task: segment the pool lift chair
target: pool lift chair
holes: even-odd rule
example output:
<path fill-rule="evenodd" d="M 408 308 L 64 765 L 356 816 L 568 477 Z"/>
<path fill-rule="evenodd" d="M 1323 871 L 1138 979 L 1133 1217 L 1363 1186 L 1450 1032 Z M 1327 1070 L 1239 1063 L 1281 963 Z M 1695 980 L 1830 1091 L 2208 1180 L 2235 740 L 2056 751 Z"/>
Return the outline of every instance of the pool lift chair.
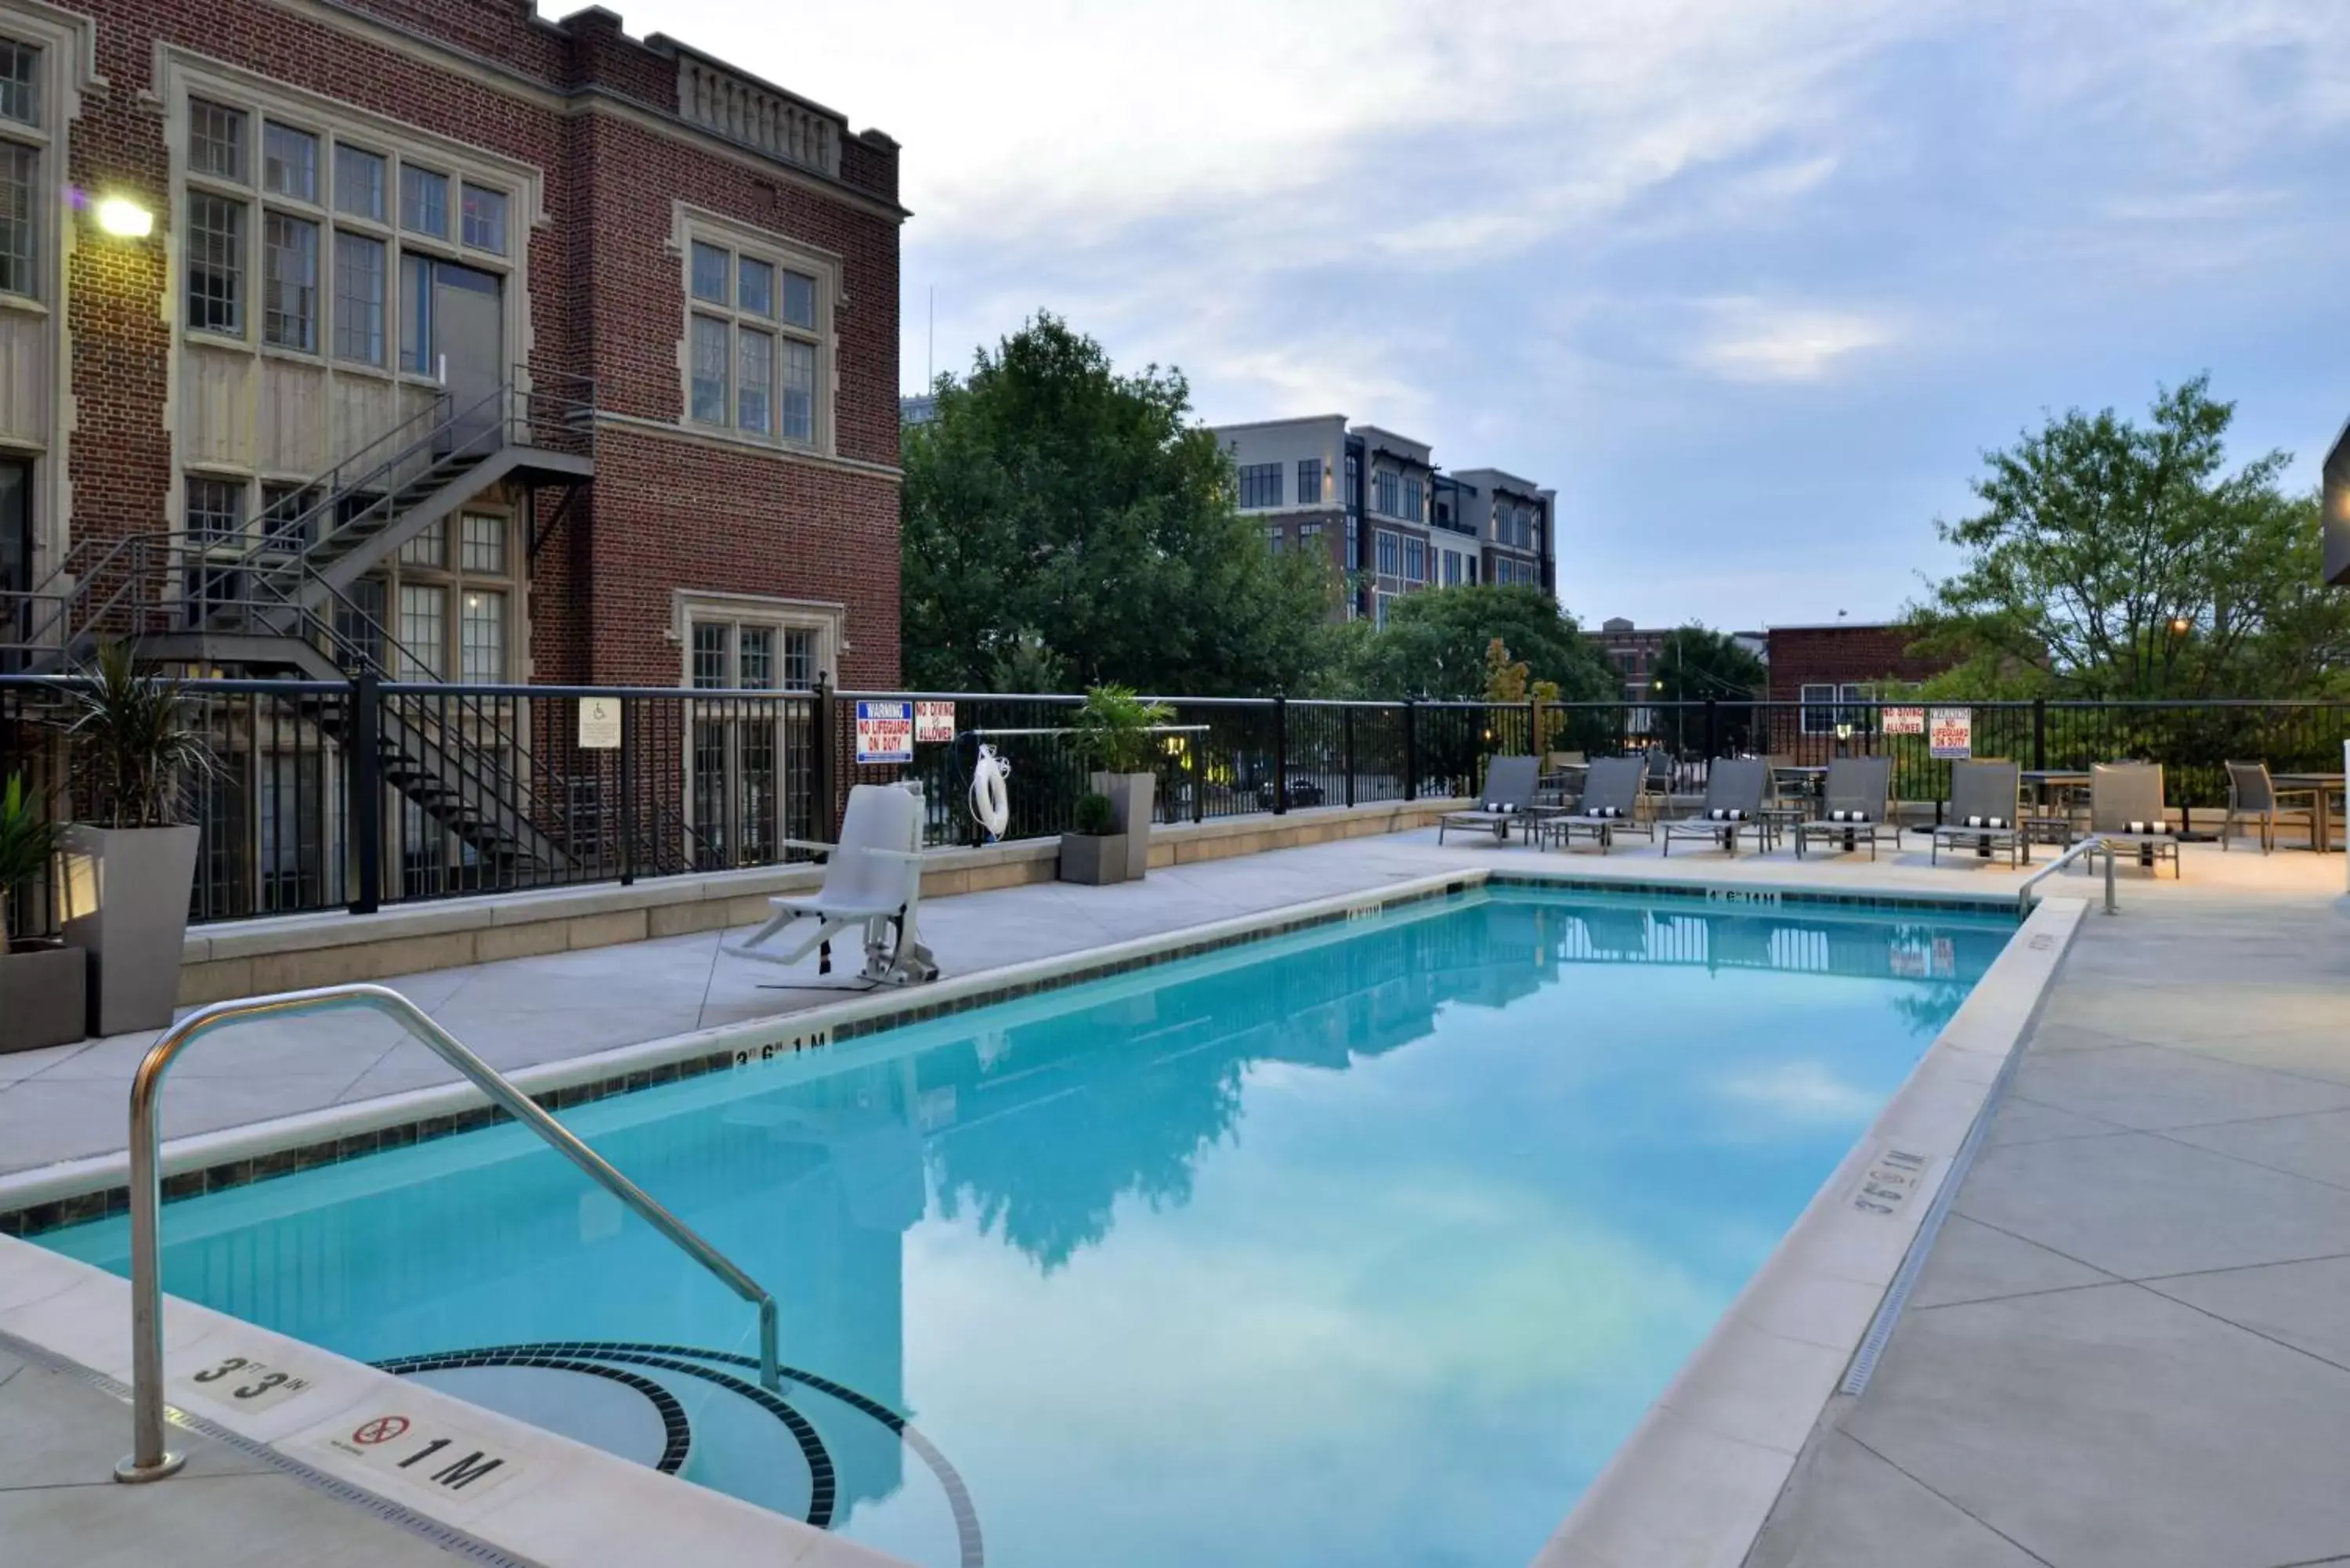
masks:
<path fill-rule="evenodd" d="M 784 966 L 797 964 L 812 951 L 819 952 L 819 973 L 830 974 L 832 940 L 854 928 L 862 927 L 866 956 L 860 981 L 879 987 L 935 981 L 940 971 L 930 950 L 919 939 L 917 916 L 920 894 L 924 798 L 918 784 L 885 785 L 859 784 L 850 790 L 837 845 L 785 838 L 785 846 L 827 854 L 823 887 L 813 896 L 772 898 L 773 917 L 741 944 L 725 949 L 735 956 Z M 789 952 L 756 950 L 802 919 L 815 921 L 815 929 Z"/>

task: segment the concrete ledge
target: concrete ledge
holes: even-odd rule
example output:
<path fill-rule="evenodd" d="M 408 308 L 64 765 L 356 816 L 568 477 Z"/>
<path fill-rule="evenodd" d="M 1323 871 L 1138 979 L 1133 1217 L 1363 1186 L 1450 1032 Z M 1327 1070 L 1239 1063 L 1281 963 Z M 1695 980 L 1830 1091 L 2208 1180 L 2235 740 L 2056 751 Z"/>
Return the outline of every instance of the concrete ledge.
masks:
<path fill-rule="evenodd" d="M 821 867 L 795 865 L 650 879 L 629 886 L 608 884 L 521 891 L 401 906 L 359 917 L 340 912 L 309 913 L 205 926 L 191 930 L 184 943 L 179 1001 L 188 1006 L 263 992 L 388 978 L 395 975 L 739 927 L 765 919 L 771 897 L 812 891 L 822 884 Z M 1423 826 L 1464 802 L 1440 800 L 1314 809 L 1154 828 L 1149 864 L 1166 867 Z M 1059 840 L 1050 837 L 983 846 L 937 849 L 925 856 L 923 894 L 935 898 L 1055 879 Z"/>

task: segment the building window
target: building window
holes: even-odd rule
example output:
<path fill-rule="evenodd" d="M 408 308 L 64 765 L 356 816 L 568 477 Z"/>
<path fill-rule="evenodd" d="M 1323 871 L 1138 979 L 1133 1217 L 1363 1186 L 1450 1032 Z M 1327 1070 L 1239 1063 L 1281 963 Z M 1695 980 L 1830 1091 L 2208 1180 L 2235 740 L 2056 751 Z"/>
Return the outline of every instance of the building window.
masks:
<path fill-rule="evenodd" d="M 430 375 L 432 371 L 432 270 L 430 258 L 405 254 L 400 260 L 401 343 L 399 367 L 404 371 Z"/>
<path fill-rule="evenodd" d="M 1284 531 L 1279 524 L 1264 525 L 1263 532 L 1269 553 L 1280 554 L 1284 552 L 1286 545 Z"/>
<path fill-rule="evenodd" d="M 1409 582 L 1416 584 L 1426 580 L 1425 548 L 1423 542 L 1416 538 L 1409 538 L 1404 541 L 1403 577 Z"/>
<path fill-rule="evenodd" d="M 317 224 L 271 211 L 264 215 L 264 340 L 272 345 L 305 351 L 316 350 L 317 341 Z"/>
<path fill-rule="evenodd" d="M 688 638 L 688 682 L 698 691 L 723 695 L 691 705 L 687 792 L 695 861 L 703 867 L 744 864 L 778 858 L 788 821 L 805 825 L 812 808 L 812 754 L 815 742 L 806 706 L 728 697 L 722 694 L 812 690 L 816 674 L 819 629 L 784 612 L 758 615 L 713 609 L 690 616 Z"/>
<path fill-rule="evenodd" d="M 466 182 L 462 188 L 462 238 L 464 245 L 504 256 L 507 247 L 506 198 L 503 193 Z"/>
<path fill-rule="evenodd" d="M 506 519 L 497 514 L 467 513 L 462 516 L 460 565 L 464 573 L 504 576 L 506 569 Z"/>
<path fill-rule="evenodd" d="M 444 633 L 447 597 L 446 588 L 433 584 L 403 584 L 399 590 L 399 628 L 397 635 L 401 651 L 399 674 L 403 680 L 440 680 L 445 648 Z"/>
<path fill-rule="evenodd" d="M 263 187 L 265 192 L 307 202 L 316 202 L 318 140 L 314 134 L 273 122 L 265 122 L 263 143 Z"/>
<path fill-rule="evenodd" d="M 188 325 L 191 329 L 241 337 L 244 330 L 244 224 L 245 210 L 243 204 L 206 193 L 192 192 L 188 203 Z"/>
<path fill-rule="evenodd" d="M 0 140 L 0 292 L 30 297 L 37 293 L 40 196 L 40 154 L 36 149 L 10 140 Z"/>
<path fill-rule="evenodd" d="M 1241 465 L 1239 469 L 1240 499 L 1239 505 L 1243 509 L 1276 507 L 1282 504 L 1281 489 L 1282 465 L 1276 462 Z"/>
<path fill-rule="evenodd" d="M 1402 516 L 1401 476 L 1392 470 L 1375 469 L 1372 475 L 1371 509 L 1377 513 L 1392 517 Z"/>
<path fill-rule="evenodd" d="M 39 47 L 0 37 L 0 118 L 27 126 L 40 126 L 42 116 L 39 73 L 42 52 Z"/>
<path fill-rule="evenodd" d="M 687 244 L 687 290 L 693 303 L 688 320 L 688 418 L 693 423 L 737 430 L 751 436 L 811 446 L 819 441 L 819 357 L 817 279 L 779 259 L 696 238 Z"/>
<path fill-rule="evenodd" d="M 241 481 L 207 478 L 191 475 L 185 481 L 184 532 L 191 540 L 207 543 L 231 541 L 243 535 L 245 484 Z"/>
<path fill-rule="evenodd" d="M 383 155 L 347 144 L 338 145 L 335 157 L 334 198 L 337 210 L 348 215 L 374 222 L 382 222 L 385 210 L 386 159 Z"/>
<path fill-rule="evenodd" d="M 1341 499 L 1344 505 L 1351 513 L 1358 510 L 1360 503 L 1359 492 L 1360 484 L 1359 458 L 1354 451 L 1348 451 L 1344 457 L 1345 473 L 1344 478 L 1345 493 Z"/>
<path fill-rule="evenodd" d="M 375 366 L 383 365 L 385 349 L 386 248 L 384 242 L 362 234 L 338 233 L 335 244 L 334 352 L 338 358 Z"/>
<path fill-rule="evenodd" d="M 500 590 L 469 587 L 461 593 L 459 679 L 470 684 L 498 684 L 505 679 L 506 594 Z"/>
<path fill-rule="evenodd" d="M 189 168 L 192 173 L 241 184 L 244 179 L 244 144 L 245 117 L 243 112 L 197 99 L 190 104 Z"/>
<path fill-rule="evenodd" d="M 1409 477 L 1402 481 L 1402 517 L 1413 522 L 1424 521 L 1424 482 L 1417 477 Z"/>
<path fill-rule="evenodd" d="M 378 619 L 387 600 L 397 607 L 392 664 L 400 679 L 501 685 L 515 678 L 510 653 L 516 586 L 512 576 L 511 519 L 500 514 L 470 512 L 435 522 L 403 545 L 388 568 L 354 583 L 349 597 Z"/>
<path fill-rule="evenodd" d="M 400 227 L 415 233 L 444 239 L 447 235 L 447 176 L 403 162 L 400 172 L 401 203 Z"/>
<path fill-rule="evenodd" d="M 1326 535 L 1325 525 L 1318 522 L 1309 522 L 1298 524 L 1297 534 L 1301 542 L 1311 539 L 1317 540 Z"/>
<path fill-rule="evenodd" d="M 1399 536 L 1389 532 L 1380 529 L 1376 535 L 1377 569 L 1379 576 L 1392 577 L 1399 576 L 1400 571 L 1400 553 Z"/>
<path fill-rule="evenodd" d="M 1359 551 L 1359 523 L 1356 516 L 1350 514 L 1346 517 L 1345 553 L 1345 566 L 1351 571 L 1360 567 Z"/>
<path fill-rule="evenodd" d="M 1297 501 L 1300 505 L 1320 504 L 1327 499 L 1324 492 L 1324 476 L 1322 462 L 1318 459 L 1304 459 L 1297 462 Z"/>

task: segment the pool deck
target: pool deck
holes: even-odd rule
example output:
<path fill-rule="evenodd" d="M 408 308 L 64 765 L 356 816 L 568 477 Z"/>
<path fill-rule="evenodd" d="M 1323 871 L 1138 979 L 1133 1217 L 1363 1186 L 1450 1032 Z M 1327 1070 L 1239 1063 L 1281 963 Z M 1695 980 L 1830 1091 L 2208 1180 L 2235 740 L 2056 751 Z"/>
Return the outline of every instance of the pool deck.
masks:
<path fill-rule="evenodd" d="M 2254 1568 L 2350 1560 L 2350 1504 L 2333 1459 L 2350 1438 L 2350 1329 L 2336 1304 L 2350 1278 L 2350 916 L 2340 857 L 2189 847 L 2183 883 L 2123 871 L 2120 919 L 2086 918 L 1987 1144 L 1965 1181 L 1903 1322 L 1865 1395 L 1832 1402 L 1748 1562 L 1751 1568 L 1825 1565 L 2229 1564 Z M 1929 868 L 1922 849 L 1881 861 L 1679 853 L 1544 854 L 1427 832 L 1155 870 L 1146 883 L 1096 889 L 1039 884 L 928 903 L 924 931 L 950 974 L 968 974 L 1455 870 L 1538 866 L 1589 878 L 1914 894 L 2012 893 L 2021 877 L 2002 867 Z M 501 1068 L 516 1068 L 842 1000 L 788 973 L 725 954 L 714 933 L 431 972 L 389 981 Z M 205 1042 L 175 1068 L 164 1107 L 167 1137 L 224 1128 L 445 1082 L 454 1075 L 386 1021 L 354 1017 L 265 1025 Z M 148 1035 L 0 1058 L 0 1175 L 122 1149 L 127 1082 Z M 192 1487 L 162 1486 L 154 1502 L 60 1480 L 8 1435 L 12 1408 L 53 1423 L 110 1396 L 0 1356 L 0 1533 L 89 1508 L 149 1542 L 168 1532 L 178 1562 L 217 1516 Z M 337 1561 L 402 1563 L 436 1549 L 319 1497 Z M 54 1445 L 79 1483 L 104 1473 L 127 1424 L 116 1405 L 100 1430 Z M 1654 1568 L 1668 1557 L 1576 1554 L 1576 1564 Z M 2069 874 L 2044 888 L 2090 898 L 2096 884 Z M 1737 1554 L 1686 1559 L 1731 1568 Z"/>

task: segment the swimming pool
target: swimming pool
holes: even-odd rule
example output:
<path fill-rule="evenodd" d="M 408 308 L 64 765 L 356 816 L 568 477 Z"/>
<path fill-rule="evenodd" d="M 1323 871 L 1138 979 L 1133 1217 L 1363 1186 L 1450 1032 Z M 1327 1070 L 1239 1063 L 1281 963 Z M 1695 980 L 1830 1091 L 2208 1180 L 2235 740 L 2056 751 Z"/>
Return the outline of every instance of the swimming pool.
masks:
<path fill-rule="evenodd" d="M 779 1401 L 756 1389 L 751 1316 L 731 1294 L 518 1127 L 493 1127 L 173 1203 L 164 1214 L 164 1285 L 172 1292 L 797 1515 L 923 1564 L 1021 1564 L 1524 1563 L 1902 1080 L 2014 929 L 2004 917 L 1831 905 L 1756 908 L 1496 886 L 903 1027 L 803 1055 L 577 1106 L 564 1119 L 777 1294 L 789 1379 Z M 120 1219 L 42 1235 L 43 1244 L 120 1271 L 128 1230 Z"/>

